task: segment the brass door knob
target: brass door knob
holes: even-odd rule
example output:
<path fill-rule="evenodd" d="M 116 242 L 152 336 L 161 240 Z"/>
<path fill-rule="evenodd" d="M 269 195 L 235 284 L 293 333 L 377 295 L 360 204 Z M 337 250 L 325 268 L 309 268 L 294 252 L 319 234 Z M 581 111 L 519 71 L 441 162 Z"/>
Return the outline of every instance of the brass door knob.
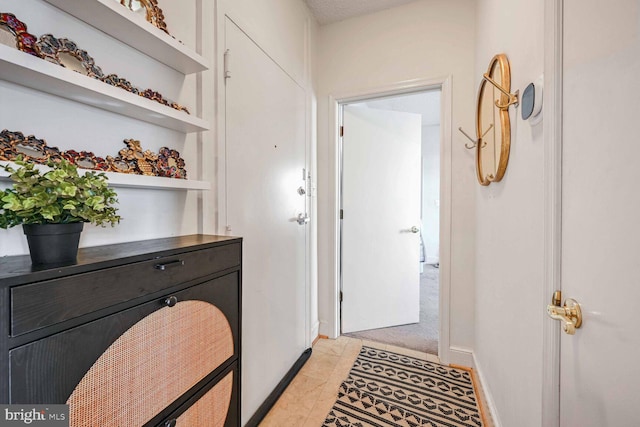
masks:
<path fill-rule="evenodd" d="M 560 306 L 561 295 L 559 291 L 555 291 L 553 298 L 553 303 L 547 306 L 547 314 L 553 319 L 563 322 L 563 331 L 570 335 L 574 335 L 577 328 L 580 328 L 582 324 L 582 314 L 580 304 L 575 300 L 570 298 L 566 299 L 563 306 Z"/>

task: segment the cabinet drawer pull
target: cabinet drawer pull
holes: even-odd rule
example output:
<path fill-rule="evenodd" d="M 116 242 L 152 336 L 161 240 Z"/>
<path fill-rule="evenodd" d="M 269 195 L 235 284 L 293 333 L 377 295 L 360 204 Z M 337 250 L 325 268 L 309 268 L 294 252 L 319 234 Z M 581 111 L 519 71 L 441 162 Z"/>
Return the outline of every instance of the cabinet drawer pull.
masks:
<path fill-rule="evenodd" d="M 177 422 L 176 419 L 172 419 L 170 420 L 169 420 L 164 423 L 164 427 L 175 427 Z"/>
<path fill-rule="evenodd" d="M 171 267 L 184 266 L 184 261 L 182 260 L 174 260 L 176 261 L 171 261 L 166 263 L 158 264 L 155 265 L 154 268 L 159 270 L 164 271 Z"/>
<path fill-rule="evenodd" d="M 168 307 L 172 307 L 176 305 L 178 301 L 177 297 L 175 296 L 170 296 L 164 300 L 164 305 Z"/>

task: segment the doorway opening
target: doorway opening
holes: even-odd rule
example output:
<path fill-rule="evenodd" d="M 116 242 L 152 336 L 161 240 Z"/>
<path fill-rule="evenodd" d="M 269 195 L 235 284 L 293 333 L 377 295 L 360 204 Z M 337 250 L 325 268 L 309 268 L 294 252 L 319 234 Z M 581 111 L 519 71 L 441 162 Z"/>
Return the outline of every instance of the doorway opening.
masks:
<path fill-rule="evenodd" d="M 438 86 L 399 94 L 363 98 L 339 104 L 340 140 L 339 175 L 340 242 L 339 246 L 340 316 L 340 332 L 344 335 L 438 355 L 440 336 L 440 219 L 442 139 L 442 88 Z"/>

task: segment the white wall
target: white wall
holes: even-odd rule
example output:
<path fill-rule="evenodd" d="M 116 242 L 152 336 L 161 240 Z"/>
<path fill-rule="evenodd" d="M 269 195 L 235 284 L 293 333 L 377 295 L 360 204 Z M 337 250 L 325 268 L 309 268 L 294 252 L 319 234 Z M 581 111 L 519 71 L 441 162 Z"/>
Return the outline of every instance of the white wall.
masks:
<path fill-rule="evenodd" d="M 309 68 L 306 61 L 307 53 L 307 27 L 316 25 L 304 1 L 300 0 L 275 0 L 267 1 L 245 0 L 220 0 L 220 12 L 225 13 L 239 26 L 277 63 L 295 80 L 302 86 L 309 86 L 310 79 Z"/>
<path fill-rule="evenodd" d="M 0 80 L 0 128 L 21 131 L 26 135 L 32 134 L 63 150 L 70 149 L 92 151 L 98 156 L 115 155 L 124 145 L 121 141 L 127 137 L 140 140 L 144 149 L 155 151 L 164 146 L 177 149 L 185 159 L 189 178 L 199 179 L 201 175 L 197 154 L 206 140 L 196 134 L 185 134 L 26 88 Z M 29 32 L 37 36 L 47 33 L 71 39 L 91 55 L 106 74 L 115 73 L 127 79 L 142 89 L 151 88 L 189 108 L 192 114 L 198 115 L 201 111 L 196 87 L 197 77 L 183 75 L 63 12 L 45 2 L 37 0 L 12 1 L 0 0 L 0 10 L 13 13 L 27 25 Z M 82 235 L 80 246 L 88 246 L 196 233 L 199 231 L 198 192 L 117 188 L 122 223 L 114 228 L 103 228 L 87 225 Z M 179 5 L 167 2 L 162 5 L 169 31 L 186 45 L 195 49 L 197 44 L 196 1 Z M 9 230 L 0 230 L 0 256 L 28 253 L 28 248 L 20 226 Z"/>
<path fill-rule="evenodd" d="M 335 242 L 333 237 L 335 204 L 335 151 L 330 113 L 329 97 L 362 90 L 368 90 L 417 79 L 431 79 L 452 75 L 452 127 L 473 128 L 474 71 L 475 1 L 421 0 L 399 7 L 321 27 L 319 32 L 318 81 L 319 257 L 319 314 L 321 322 L 321 334 L 332 335 L 331 322 L 333 307 L 332 289 L 335 285 L 332 273 L 335 269 Z M 456 131 L 452 136 L 452 184 L 451 289 L 450 346 L 469 352 L 474 342 L 472 325 L 474 305 L 473 284 L 474 276 L 475 224 L 473 159 L 463 147 L 465 138 Z"/>
<path fill-rule="evenodd" d="M 542 330 L 544 311 L 542 291 L 543 287 L 543 214 L 543 153 L 542 124 L 532 128 L 529 123 L 521 120 L 519 109 L 511 108 L 512 139 L 509 163 L 504 179 L 487 187 L 476 186 L 476 309 L 475 325 L 476 343 L 474 351 L 477 364 L 497 410 L 501 426 L 541 426 Z M 523 89 L 543 73 L 544 43 L 543 30 L 544 2 L 532 2 L 524 0 L 480 0 L 478 4 L 477 22 L 476 85 L 494 54 L 505 52 L 511 64 L 512 90 Z"/>

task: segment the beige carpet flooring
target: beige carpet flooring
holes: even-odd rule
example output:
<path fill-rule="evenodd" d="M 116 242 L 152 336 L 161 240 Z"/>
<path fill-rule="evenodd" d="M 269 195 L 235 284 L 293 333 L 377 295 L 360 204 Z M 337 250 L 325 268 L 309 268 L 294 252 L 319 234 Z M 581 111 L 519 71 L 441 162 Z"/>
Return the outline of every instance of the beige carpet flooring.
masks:
<path fill-rule="evenodd" d="M 350 337 L 383 343 L 436 355 L 438 351 L 439 311 L 439 269 L 431 265 L 426 265 L 420 279 L 420 319 L 419 323 L 342 334 Z"/>

